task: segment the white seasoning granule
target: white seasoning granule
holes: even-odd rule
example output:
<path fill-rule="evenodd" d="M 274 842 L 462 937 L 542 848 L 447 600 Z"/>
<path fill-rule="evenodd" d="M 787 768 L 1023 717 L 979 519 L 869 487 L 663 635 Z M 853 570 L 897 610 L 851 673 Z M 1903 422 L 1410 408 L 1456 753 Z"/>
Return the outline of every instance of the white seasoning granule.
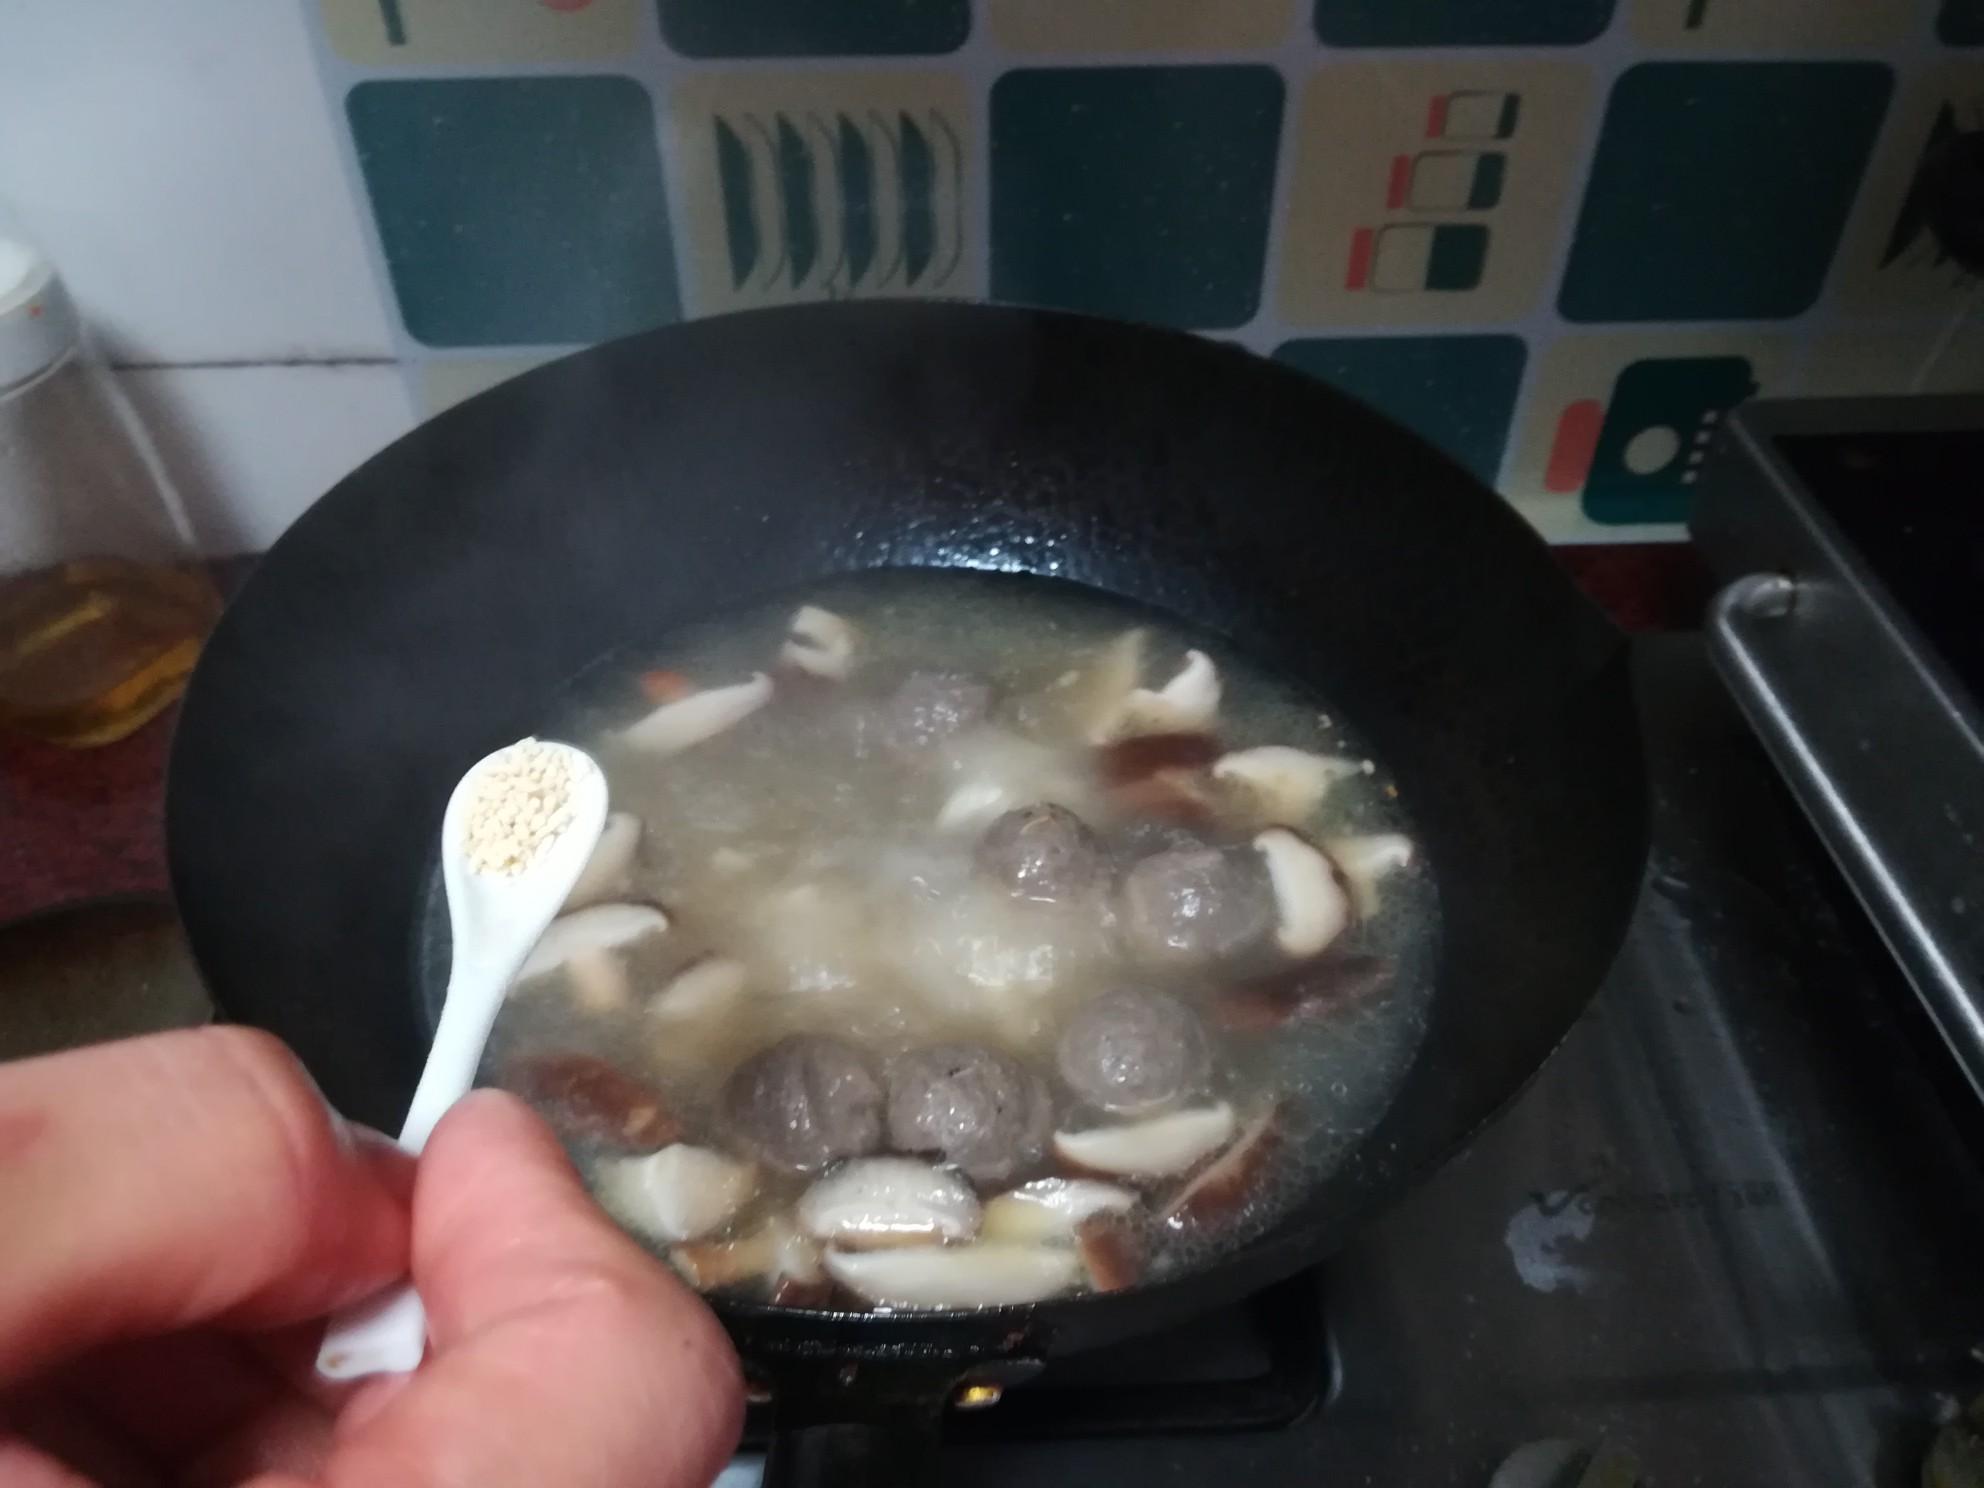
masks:
<path fill-rule="evenodd" d="M 499 752 L 480 772 L 466 812 L 466 852 L 470 871 L 485 875 L 515 876 L 526 870 L 573 821 L 570 806 L 575 779 L 572 765 L 566 752 L 530 738 Z"/>

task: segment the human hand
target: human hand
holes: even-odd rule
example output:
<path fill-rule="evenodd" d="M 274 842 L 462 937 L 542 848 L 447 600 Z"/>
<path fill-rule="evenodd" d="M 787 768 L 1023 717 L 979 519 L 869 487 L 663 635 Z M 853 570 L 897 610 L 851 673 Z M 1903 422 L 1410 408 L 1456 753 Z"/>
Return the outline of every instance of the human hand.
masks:
<path fill-rule="evenodd" d="M 0 1488 L 638 1488 L 684 1488 L 709 1482 L 735 1446 L 743 1409 L 736 1358 L 720 1328 L 700 1302 L 595 1208 L 548 1130 L 513 1097 L 478 1091 L 441 1122 L 418 1165 L 373 1133 L 356 1133 L 332 1116 L 292 1056 L 274 1040 L 242 1029 L 175 1033 L 0 1066 Z M 428 1358 L 417 1373 L 333 1387 L 313 1375 L 322 1317 L 405 1274 L 409 1257 L 432 1330 Z"/>

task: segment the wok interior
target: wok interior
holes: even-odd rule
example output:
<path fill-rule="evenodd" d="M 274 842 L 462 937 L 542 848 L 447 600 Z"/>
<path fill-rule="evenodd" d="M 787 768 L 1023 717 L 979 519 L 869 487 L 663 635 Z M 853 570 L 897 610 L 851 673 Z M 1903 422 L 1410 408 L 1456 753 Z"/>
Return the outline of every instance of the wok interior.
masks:
<path fill-rule="evenodd" d="M 874 303 L 781 310 L 694 323 L 599 348 L 524 376 L 431 421 L 343 481 L 275 546 L 222 624 L 194 678 L 175 744 L 167 801 L 171 871 L 192 944 L 222 1006 L 287 1038 L 342 1110 L 382 1128 L 398 1124 L 425 1051 L 417 920 L 443 801 L 462 768 L 493 746 L 529 731 L 565 680 L 624 641 L 834 573 L 897 565 L 1009 569 L 1071 578 L 1172 613 L 1341 703 L 1394 771 L 1434 868 L 1444 924 L 1436 992 L 1420 1053 L 1390 1111 L 1355 1156 L 1253 1250 L 1256 1267 L 1292 1266 L 1455 1145 L 1518 1090 L 1576 1018 L 1617 948 L 1644 858 L 1643 790 L 1621 639 L 1574 590 L 1520 520 L 1443 456 L 1341 395 L 1247 354 L 1178 335 L 1019 309 Z"/>

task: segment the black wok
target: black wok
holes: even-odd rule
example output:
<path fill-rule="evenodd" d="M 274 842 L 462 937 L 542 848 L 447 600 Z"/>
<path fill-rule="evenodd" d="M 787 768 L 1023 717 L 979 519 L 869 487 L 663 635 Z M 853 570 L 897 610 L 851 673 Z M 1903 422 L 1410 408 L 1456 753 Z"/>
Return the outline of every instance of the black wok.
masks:
<path fill-rule="evenodd" d="M 172 757 L 167 810 L 172 878 L 193 947 L 221 1006 L 286 1038 L 347 1113 L 390 1130 L 403 1112 L 429 1038 L 415 933 L 445 796 L 466 764 L 538 725 L 559 686 L 606 650 L 704 613 L 833 572 L 888 565 L 963 566 L 1053 573 L 1167 609 L 1308 683 L 1351 715 L 1394 770 L 1431 862 L 1444 915 L 1440 963 L 1425 1042 L 1392 1108 L 1354 1157 L 1261 1240 L 1199 1273 L 1125 1293 L 973 1314 L 900 1317 L 722 1308 L 747 1362 L 774 1390 L 783 1436 L 773 1472 L 900 1480 L 924 1461 L 941 1405 L 962 1378 L 1023 1378 L 1044 1357 L 1157 1327 L 1311 1263 L 1458 1146 L 1526 1083 L 1585 1006 L 1620 942 L 1645 855 L 1643 781 L 1620 636 L 1574 589 L 1522 521 L 1459 467 L 1358 403 L 1269 361 L 1181 334 L 1012 308 L 875 303 L 783 309 L 691 323 L 600 347 L 530 373 L 434 419 L 343 480 L 276 544 L 220 625 L 191 684 Z"/>

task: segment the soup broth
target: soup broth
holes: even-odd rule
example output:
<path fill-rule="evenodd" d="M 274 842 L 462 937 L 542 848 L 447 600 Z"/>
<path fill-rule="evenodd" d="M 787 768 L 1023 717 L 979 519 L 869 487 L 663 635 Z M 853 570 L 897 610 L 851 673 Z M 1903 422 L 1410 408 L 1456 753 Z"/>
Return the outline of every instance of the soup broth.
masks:
<path fill-rule="evenodd" d="M 1437 945 L 1436 896 L 1397 787 L 1346 717 L 1293 683 L 1162 617 L 1074 585 L 1015 576 L 904 570 L 836 580 L 617 655 L 590 671 L 552 723 L 603 765 L 615 816 L 579 890 L 509 994 L 483 1072 L 536 1103 L 619 1220 L 702 1289 L 814 1307 L 949 1308 L 1009 1303 L 1164 1279 L 1259 1235 L 1344 1158 L 1384 1111 L 1418 1045 Z"/>

